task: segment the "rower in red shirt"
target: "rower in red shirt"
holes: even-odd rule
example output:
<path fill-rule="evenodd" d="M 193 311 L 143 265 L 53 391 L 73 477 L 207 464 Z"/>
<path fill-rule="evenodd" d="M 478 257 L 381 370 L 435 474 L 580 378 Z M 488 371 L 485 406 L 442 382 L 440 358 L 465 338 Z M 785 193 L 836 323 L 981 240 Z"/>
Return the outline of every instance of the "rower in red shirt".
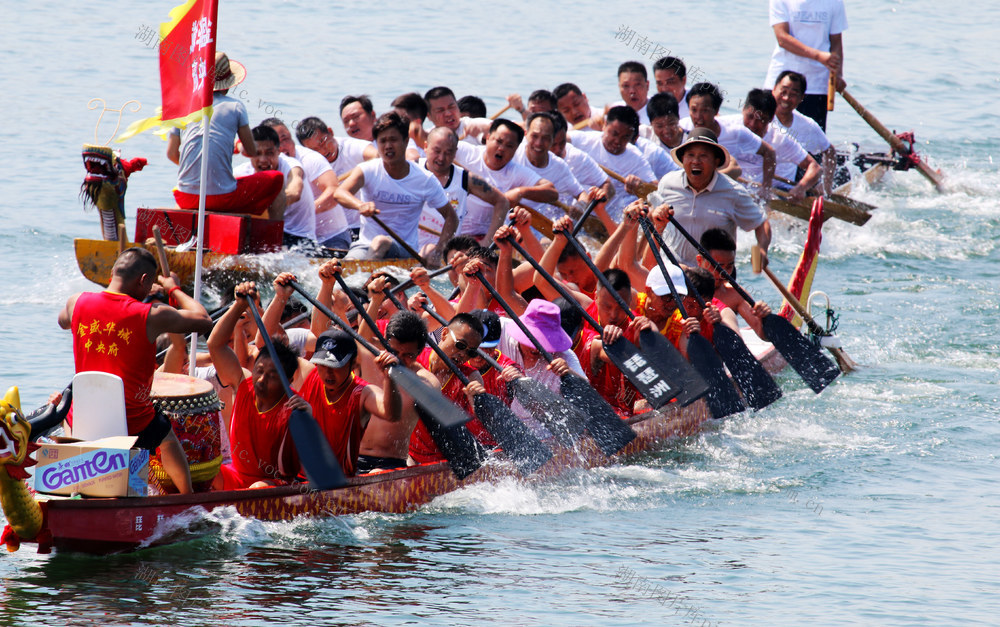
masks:
<path fill-rule="evenodd" d="M 300 468 L 288 427 L 288 418 L 295 409 L 311 410 L 309 404 L 300 396 L 287 397 L 277 370 L 281 367 L 289 380 L 298 368 L 297 354 L 284 343 L 276 341 L 274 345 L 280 364 L 273 363 L 269 351 L 260 351 L 253 363 L 250 378 L 246 378 L 235 352 L 227 345 L 238 321 L 246 312 L 250 298 L 257 294 L 254 282 L 244 282 L 235 288 L 236 299 L 231 307 L 219 320 L 207 341 L 208 349 L 220 382 L 237 390 L 230 425 L 231 463 L 223 465 L 213 484 L 214 489 L 243 489 L 280 485 L 294 478 Z"/>
<path fill-rule="evenodd" d="M 211 328 L 211 320 L 203 307 L 180 289 L 178 276 L 157 277 L 157 260 L 144 248 L 133 247 L 122 252 L 114 264 L 108 290 L 98 293 L 79 293 L 69 298 L 58 317 L 59 326 L 72 331 L 76 372 L 99 371 L 121 376 L 124 384 L 126 417 L 129 435 L 137 435 L 136 447 L 154 451 L 159 447 L 164 469 L 180 493 L 189 493 L 192 489 L 187 459 L 167 417 L 155 410 L 150 397 L 155 362 L 155 340 L 162 333 L 207 333 Z M 155 302 L 147 304 L 142 302 L 150 293 L 154 280 L 164 288 L 177 308 Z"/>
<path fill-rule="evenodd" d="M 322 333 L 317 340 L 316 351 L 310 360 L 314 366 L 305 379 L 299 394 L 310 403 L 314 415 L 337 457 L 345 475 L 352 476 L 357 473 L 360 444 L 371 415 L 392 421 L 385 408 L 391 407 L 391 385 L 381 387 L 369 384 L 354 373 L 358 349 L 355 339 L 343 331 L 336 329 Z M 398 360 L 390 353 L 384 351 L 375 358 L 375 363 L 383 372 Z"/>

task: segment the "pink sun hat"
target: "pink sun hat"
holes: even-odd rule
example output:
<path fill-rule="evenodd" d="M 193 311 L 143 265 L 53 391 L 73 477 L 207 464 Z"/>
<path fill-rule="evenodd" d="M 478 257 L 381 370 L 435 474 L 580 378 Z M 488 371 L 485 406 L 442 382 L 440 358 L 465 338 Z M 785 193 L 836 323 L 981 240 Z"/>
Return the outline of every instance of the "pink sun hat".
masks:
<path fill-rule="evenodd" d="M 549 353 L 561 352 L 570 349 L 572 345 L 572 341 L 568 334 L 561 328 L 561 320 L 559 307 L 554 303 L 540 299 L 534 299 L 529 304 L 521 318 L 525 326 Z M 520 344 L 530 348 L 535 348 L 534 344 L 515 323 L 509 328 L 510 335 Z"/>

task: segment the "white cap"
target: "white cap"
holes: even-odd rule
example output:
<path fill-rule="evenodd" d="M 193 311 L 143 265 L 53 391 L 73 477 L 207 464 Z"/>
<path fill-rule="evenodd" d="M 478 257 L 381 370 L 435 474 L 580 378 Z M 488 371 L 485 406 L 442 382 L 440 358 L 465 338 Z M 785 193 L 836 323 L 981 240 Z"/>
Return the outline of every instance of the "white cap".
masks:
<path fill-rule="evenodd" d="M 670 295 L 670 289 L 658 263 L 648 274 L 645 282 L 648 290 L 658 296 Z M 664 264 L 668 271 L 672 282 L 677 293 L 682 296 L 687 295 L 686 281 L 682 270 L 677 266 L 664 260 Z"/>

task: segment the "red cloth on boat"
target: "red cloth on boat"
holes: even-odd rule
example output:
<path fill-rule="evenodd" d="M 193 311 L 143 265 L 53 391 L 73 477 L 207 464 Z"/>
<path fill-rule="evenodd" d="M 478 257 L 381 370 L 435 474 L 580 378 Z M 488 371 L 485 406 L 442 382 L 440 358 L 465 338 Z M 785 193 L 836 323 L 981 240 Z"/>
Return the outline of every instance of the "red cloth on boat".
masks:
<path fill-rule="evenodd" d="M 423 422 L 419 420 L 410 438 L 409 449 L 409 455 L 418 463 L 427 463 L 445 460 Z M 444 397 L 452 401 L 468 414 L 473 415 L 473 409 L 470 405 L 464 391 L 464 386 L 454 374 L 449 374 L 447 380 L 442 383 L 441 392 Z M 488 448 L 496 447 L 496 442 L 478 419 L 474 417 L 465 426 L 479 442 Z M 418 362 L 424 367 L 429 369 L 429 361 L 432 349 L 427 346 L 418 358 Z M 459 369 L 467 376 L 476 371 L 465 364 L 460 364 Z"/>
<path fill-rule="evenodd" d="M 256 172 L 250 176 L 236 178 L 237 188 L 232 192 L 206 196 L 206 211 L 210 211 L 259 215 L 267 210 L 284 187 L 284 176 L 279 170 Z M 199 206 L 199 195 L 188 193 L 175 189 L 173 193 L 178 206 L 182 209 L 197 210 Z"/>
<path fill-rule="evenodd" d="M 155 362 L 155 343 L 148 340 L 146 324 L 151 305 L 142 303 L 127 295 L 108 291 L 97 293 L 81 293 L 75 304 L 71 319 L 75 372 L 98 371 L 117 375 L 123 379 L 127 425 L 129 435 L 137 435 L 147 427 L 156 415 L 150 396 Z M 66 419 L 72 427 L 72 413 Z"/>
<path fill-rule="evenodd" d="M 247 378 L 238 387 L 233 405 L 230 430 L 230 440 L 232 455 L 232 462 L 221 467 L 225 484 L 223 489 L 239 489 L 248 487 L 254 482 L 264 480 L 280 482 L 297 474 L 298 463 L 288 427 L 290 412 L 285 408 L 286 398 L 282 398 L 275 406 L 263 412 L 257 410 L 252 378 Z"/>
<path fill-rule="evenodd" d="M 347 477 L 356 474 L 357 461 L 363 432 L 362 424 L 362 393 L 368 383 L 359 377 L 352 375 L 353 379 L 344 392 L 336 399 L 329 399 L 318 369 L 314 369 L 306 378 L 298 393 L 311 405 L 314 417 L 319 424 Z"/>

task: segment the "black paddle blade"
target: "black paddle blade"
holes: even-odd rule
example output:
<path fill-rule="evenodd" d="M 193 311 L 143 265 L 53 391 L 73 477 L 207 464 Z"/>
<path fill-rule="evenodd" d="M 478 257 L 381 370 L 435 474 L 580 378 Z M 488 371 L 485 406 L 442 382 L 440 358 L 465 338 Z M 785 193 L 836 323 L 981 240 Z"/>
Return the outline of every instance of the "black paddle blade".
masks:
<path fill-rule="evenodd" d="M 774 380 L 746 346 L 739 333 L 720 323 L 714 324 L 713 341 L 716 349 L 743 393 L 748 405 L 754 409 L 758 410 L 771 404 L 782 396 L 782 392 Z"/>
<path fill-rule="evenodd" d="M 292 412 L 288 422 L 289 429 L 299 458 L 307 477 L 310 488 L 316 490 L 328 490 L 345 486 L 348 482 L 339 463 L 318 423 L 305 410 L 299 409 Z"/>
<path fill-rule="evenodd" d="M 659 409 L 679 394 L 680 390 L 670 385 L 669 381 L 639 352 L 636 346 L 624 338 L 620 339 L 610 345 L 604 345 L 604 351 L 611 360 L 636 388 L 641 395 L 647 400 L 654 409 Z"/>
<path fill-rule="evenodd" d="M 412 396 L 417 406 L 425 410 L 429 419 L 440 424 L 444 428 L 451 428 L 463 425 L 472 418 L 446 398 L 437 390 L 430 387 L 414 373 L 410 370 L 401 366 L 392 366 L 387 373 L 395 384 Z"/>
<path fill-rule="evenodd" d="M 536 418 L 540 421 L 563 447 L 573 448 L 586 429 L 586 419 L 574 405 L 564 398 L 533 379 L 522 377 L 509 384 L 514 397 Z"/>
<path fill-rule="evenodd" d="M 588 418 L 587 429 L 603 453 L 607 456 L 613 455 L 621 450 L 637 436 L 628 424 L 618 416 L 607 402 L 587 381 L 576 375 L 566 373 L 561 380 L 561 391 L 564 397 L 585 410 Z"/>
<path fill-rule="evenodd" d="M 706 399 L 710 410 L 714 418 L 722 418 L 732 414 L 744 411 L 746 406 L 727 374 L 724 365 L 710 342 L 702 335 L 695 333 L 688 338 L 687 352 L 692 364 L 710 386 Z"/>
<path fill-rule="evenodd" d="M 804 337 L 787 319 L 772 313 L 763 319 L 763 327 L 767 337 L 787 361 L 815 393 L 819 393 L 840 374 L 839 368 L 822 353 L 821 349 Z"/>
<path fill-rule="evenodd" d="M 439 450 L 446 459 L 452 471 L 459 480 L 465 479 L 481 467 L 486 458 L 486 452 L 484 448 L 462 423 L 449 429 L 441 425 L 437 420 L 433 419 L 425 409 L 418 405 L 416 409 L 419 416 Z"/>
<path fill-rule="evenodd" d="M 474 399 L 474 407 L 476 416 L 497 442 L 506 454 L 515 464 L 522 475 L 529 475 L 542 466 L 552 457 L 552 453 L 498 397 L 490 394 L 477 394 Z"/>
<path fill-rule="evenodd" d="M 709 387 L 705 380 L 681 354 L 674 345 L 661 334 L 650 329 L 645 329 L 639 333 L 640 347 L 643 354 L 663 376 L 668 377 L 674 387 L 680 390 L 676 398 L 678 403 L 682 406 L 687 406 L 708 393 Z"/>

